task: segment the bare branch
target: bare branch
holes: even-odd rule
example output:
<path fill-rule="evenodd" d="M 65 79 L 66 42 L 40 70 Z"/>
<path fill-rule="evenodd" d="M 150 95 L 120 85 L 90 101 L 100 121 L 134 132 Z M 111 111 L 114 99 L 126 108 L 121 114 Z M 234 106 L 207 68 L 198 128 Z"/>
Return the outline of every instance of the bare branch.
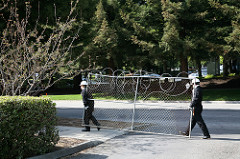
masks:
<path fill-rule="evenodd" d="M 76 7 L 77 3 L 72 3 L 71 10 L 66 21 L 64 23 L 59 20 L 61 19 L 56 20 L 56 26 L 54 26 L 50 35 L 44 33 L 48 27 L 42 27 L 40 32 L 39 27 L 39 16 L 33 29 L 28 28 L 28 24 L 31 12 L 31 7 L 29 2 L 26 2 L 26 10 L 24 19 L 19 19 L 17 4 L 17 0 L 15 0 L 15 5 L 10 6 L 10 14 L 7 22 L 6 27 L 3 31 L 2 38 L 0 41 L 1 56 L 0 57 L 0 83 L 2 87 L 0 89 L 3 95 L 29 95 L 36 94 L 47 89 L 61 79 L 72 76 L 80 72 L 74 69 L 74 63 L 86 53 L 84 52 L 74 59 L 65 60 L 70 51 L 73 47 L 74 41 L 78 38 L 78 34 L 82 26 L 78 28 L 74 35 L 71 36 L 66 34 L 72 29 L 77 17 L 72 16 Z M 58 79 L 53 81 L 52 78 L 62 67 L 67 67 L 73 70 L 65 74 Z M 48 24 L 48 20 L 47 20 L 45 26 Z M 40 9 L 40 4 L 37 8 Z"/>

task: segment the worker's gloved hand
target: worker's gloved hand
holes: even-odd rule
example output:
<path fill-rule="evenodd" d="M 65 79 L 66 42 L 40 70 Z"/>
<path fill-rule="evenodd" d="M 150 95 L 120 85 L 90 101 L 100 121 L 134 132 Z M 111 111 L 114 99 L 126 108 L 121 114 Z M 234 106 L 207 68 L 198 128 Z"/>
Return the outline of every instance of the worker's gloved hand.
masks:
<path fill-rule="evenodd" d="M 188 111 L 192 111 L 193 110 L 193 106 L 192 103 L 190 104 L 188 109 L 190 110 Z"/>
<path fill-rule="evenodd" d="M 85 106 L 84 108 L 86 111 L 89 107 L 90 106 Z"/>
<path fill-rule="evenodd" d="M 193 107 L 189 106 L 189 111 L 192 111 L 193 109 Z"/>

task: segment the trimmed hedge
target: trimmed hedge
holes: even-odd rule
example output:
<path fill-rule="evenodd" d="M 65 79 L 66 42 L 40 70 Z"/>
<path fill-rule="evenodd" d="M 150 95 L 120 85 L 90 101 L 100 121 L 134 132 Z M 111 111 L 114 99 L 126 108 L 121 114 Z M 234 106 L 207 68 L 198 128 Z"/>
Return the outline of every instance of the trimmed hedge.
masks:
<path fill-rule="evenodd" d="M 0 99 L 0 158 L 8 159 L 9 158 L 24 158 L 32 156 L 37 155 L 43 154 L 51 151 L 55 144 L 58 142 L 59 138 L 58 132 L 55 127 L 57 118 L 56 115 L 56 109 L 55 104 L 49 98 L 35 97 L 24 97 L 18 96 L 14 97 L 6 96 L 2 96 Z"/>

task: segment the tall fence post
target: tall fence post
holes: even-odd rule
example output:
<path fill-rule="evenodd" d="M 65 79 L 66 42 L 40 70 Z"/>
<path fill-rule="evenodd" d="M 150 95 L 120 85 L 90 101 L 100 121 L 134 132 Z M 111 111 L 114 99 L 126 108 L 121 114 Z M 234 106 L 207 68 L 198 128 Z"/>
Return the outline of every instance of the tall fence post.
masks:
<path fill-rule="evenodd" d="M 135 117 L 136 105 L 137 97 L 138 89 L 139 81 L 139 77 L 137 77 L 137 81 L 136 86 L 134 100 L 133 108 L 132 121 L 131 129 L 132 131 L 134 127 Z"/>

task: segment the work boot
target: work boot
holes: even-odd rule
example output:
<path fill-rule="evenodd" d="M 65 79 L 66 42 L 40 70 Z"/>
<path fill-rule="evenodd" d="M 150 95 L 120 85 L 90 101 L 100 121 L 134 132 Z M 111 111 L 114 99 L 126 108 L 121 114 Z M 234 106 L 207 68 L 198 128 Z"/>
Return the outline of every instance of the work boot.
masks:
<path fill-rule="evenodd" d="M 98 126 L 97 129 L 99 132 L 101 128 Z"/>
<path fill-rule="evenodd" d="M 210 136 L 203 136 L 202 139 L 210 139 Z"/>
<path fill-rule="evenodd" d="M 179 131 L 179 134 L 186 136 L 189 136 L 189 134 L 190 133 L 186 132 Z"/>
<path fill-rule="evenodd" d="M 84 127 L 86 128 L 81 131 L 83 132 L 90 132 L 90 127 Z"/>
<path fill-rule="evenodd" d="M 101 127 L 99 126 L 101 126 L 98 122 L 97 126 L 97 130 L 100 131 Z"/>

